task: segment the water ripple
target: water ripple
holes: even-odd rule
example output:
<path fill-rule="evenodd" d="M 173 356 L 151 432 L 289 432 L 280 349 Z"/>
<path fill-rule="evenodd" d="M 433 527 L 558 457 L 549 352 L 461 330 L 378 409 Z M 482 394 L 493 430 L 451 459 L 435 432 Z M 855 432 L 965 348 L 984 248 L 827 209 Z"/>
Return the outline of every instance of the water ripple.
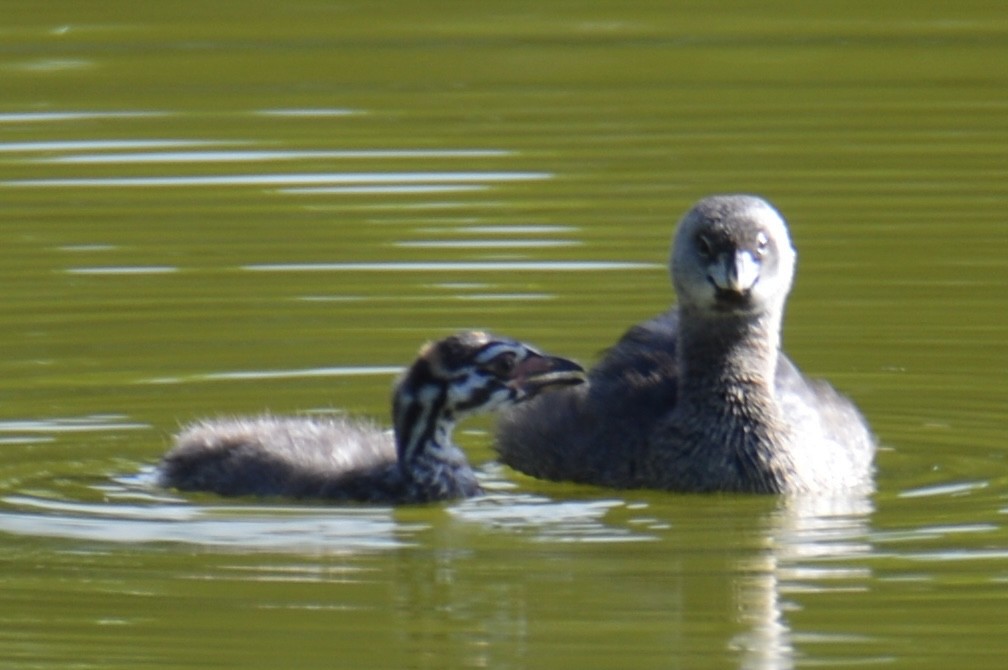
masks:
<path fill-rule="evenodd" d="M 102 432 L 118 430 L 136 430 L 149 428 L 149 424 L 125 421 L 126 417 L 122 415 L 91 415 L 82 417 L 41 419 L 33 420 L 18 420 L 0 421 L 0 433 L 59 433 Z"/>
<path fill-rule="evenodd" d="M 261 116 L 280 117 L 301 117 L 312 118 L 346 116 L 364 113 L 359 110 L 340 108 L 290 108 L 288 109 L 268 109 L 258 110 L 253 113 Z"/>
<path fill-rule="evenodd" d="M 125 140 L 102 139 L 104 140 L 44 141 L 24 142 L 0 142 L 0 153 L 37 153 L 61 151 L 87 151 L 157 149 L 244 144 L 245 142 L 163 139 Z M 58 159 L 39 159 L 52 162 Z"/>
<path fill-rule="evenodd" d="M 611 271 L 664 268 L 661 264 L 636 262 L 598 261 L 489 261 L 485 262 L 411 262 L 341 263 L 290 263 L 258 264 L 241 266 L 243 270 L 258 272 L 416 272 L 420 271 L 439 272 L 469 272 L 492 271 L 514 272 L 531 271 Z"/>
<path fill-rule="evenodd" d="M 323 377 L 374 376 L 399 374 L 403 371 L 403 366 L 346 366 L 342 367 L 330 367 L 286 370 L 238 371 L 210 373 L 184 376 L 152 378 L 138 381 L 142 384 L 170 384 L 215 381 L 236 380 L 287 379 Z"/>
<path fill-rule="evenodd" d="M 366 195 L 433 194 L 484 191 L 490 187 L 484 184 L 466 184 L 444 185 L 417 184 L 415 185 L 346 186 L 293 188 L 277 189 L 278 193 L 293 195 Z"/>
<path fill-rule="evenodd" d="M 40 158 L 33 161 L 39 163 L 76 164 L 129 164 L 255 162 L 342 159 L 403 159 L 426 158 L 475 158 L 508 156 L 511 152 L 500 150 L 449 150 L 419 150 L 401 149 L 397 150 L 303 150 L 299 151 L 253 150 L 227 151 L 174 151 L 126 153 L 81 154 Z"/>
<path fill-rule="evenodd" d="M 392 243 L 392 246 L 402 248 L 435 249 L 489 249 L 512 248 L 518 249 L 523 248 L 540 248 L 581 246 L 583 242 L 575 240 L 523 240 L 519 239 L 505 240 L 445 240 L 423 241 L 400 241 Z"/>
<path fill-rule="evenodd" d="M 49 537 L 128 544 L 151 543 L 189 544 L 211 548 L 260 551 L 349 553 L 357 551 L 391 549 L 408 545 L 407 537 L 426 527 L 418 524 L 404 524 L 397 522 L 388 508 L 340 508 L 337 514 L 330 509 L 299 509 L 259 506 L 237 507 L 204 507 L 178 504 L 174 505 L 107 505 L 57 501 L 25 496 L 8 496 L 1 500 L 16 509 L 0 512 L 0 532 L 35 537 Z"/>
<path fill-rule="evenodd" d="M 197 175 L 105 178 L 70 178 L 9 180 L 1 183 L 8 187 L 60 188 L 78 187 L 99 188 L 234 186 L 332 185 L 339 184 L 353 185 L 410 184 L 426 183 L 433 184 L 443 184 L 522 181 L 548 179 L 552 177 L 552 173 L 534 172 L 373 172 L 369 173 L 299 173 L 220 175 Z"/>
<path fill-rule="evenodd" d="M 68 268 L 64 271 L 69 274 L 86 275 L 138 275 L 169 274 L 179 271 L 179 268 L 174 266 L 105 266 L 103 267 L 82 267 Z"/>
<path fill-rule="evenodd" d="M 155 111 L 115 111 L 111 112 L 89 111 L 62 111 L 58 112 L 18 112 L 0 113 L 0 123 L 26 123 L 110 119 L 127 119 L 150 118 L 169 116 L 171 112 Z"/>
<path fill-rule="evenodd" d="M 556 501 L 537 496 L 492 492 L 487 495 L 463 501 L 448 509 L 448 513 L 457 518 L 495 528 L 513 531 L 533 531 L 540 540 L 558 542 L 592 542 L 615 543 L 650 541 L 656 538 L 652 535 L 605 523 L 604 518 L 612 509 L 626 505 L 622 500 Z"/>

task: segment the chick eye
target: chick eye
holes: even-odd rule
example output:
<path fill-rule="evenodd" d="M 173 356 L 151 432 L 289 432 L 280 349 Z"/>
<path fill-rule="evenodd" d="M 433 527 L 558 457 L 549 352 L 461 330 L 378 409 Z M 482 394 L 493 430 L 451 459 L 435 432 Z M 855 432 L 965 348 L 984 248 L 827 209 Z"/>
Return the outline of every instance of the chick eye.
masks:
<path fill-rule="evenodd" d="M 496 357 L 489 362 L 486 367 L 489 371 L 498 376 L 503 377 L 511 376 L 517 364 L 516 354 L 509 352 Z"/>
<path fill-rule="evenodd" d="M 714 255 L 713 247 L 711 242 L 705 235 L 698 235 L 695 240 L 696 247 L 699 254 L 703 259 L 708 260 L 712 259 Z"/>
<path fill-rule="evenodd" d="M 765 255 L 769 247 L 769 237 L 762 231 L 758 233 L 756 240 L 756 252 L 757 256 L 761 257 Z"/>

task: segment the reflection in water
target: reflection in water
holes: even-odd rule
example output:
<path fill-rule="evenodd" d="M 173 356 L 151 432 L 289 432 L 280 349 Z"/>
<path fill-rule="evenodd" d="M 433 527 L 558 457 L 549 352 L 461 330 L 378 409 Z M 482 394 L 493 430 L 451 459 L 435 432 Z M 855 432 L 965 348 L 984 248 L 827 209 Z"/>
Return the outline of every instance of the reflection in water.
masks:
<path fill-rule="evenodd" d="M 520 492 L 501 466 L 485 466 L 480 475 L 490 494 L 455 504 L 402 509 L 354 506 L 310 506 L 276 502 L 187 501 L 151 485 L 149 473 L 98 484 L 102 504 L 9 490 L 0 501 L 0 533 L 165 549 L 184 544 L 208 554 L 286 554 L 285 569 L 316 575 L 330 589 L 300 604 L 272 596 L 264 606 L 382 610 L 378 624 L 425 650 L 445 645 L 488 667 L 519 657 L 528 661 L 558 656 L 573 625 L 618 630 L 624 649 L 643 649 L 666 667 L 691 667 L 689 660 L 706 649 L 722 648 L 733 665 L 744 668 L 789 668 L 803 658 L 856 659 L 874 640 L 825 629 L 793 631 L 790 613 L 801 607 L 816 617 L 817 595 L 865 592 L 873 577 L 866 563 L 875 553 L 868 534 L 873 507 L 870 499 L 805 498 L 763 499 L 647 495 L 642 502 L 629 492 L 596 491 L 605 498 L 552 498 Z M 213 579 L 231 581 L 237 590 L 248 580 L 281 578 L 273 562 L 251 563 L 239 574 L 208 573 Z M 328 575 L 343 574 L 354 569 L 354 582 L 375 587 L 364 592 L 346 591 Z M 439 639 L 446 626 L 457 633 L 449 640 Z M 725 617 L 711 624 L 712 606 Z M 594 654 L 590 645 L 583 650 L 586 662 Z M 381 563 L 363 557 L 381 553 Z"/>
<path fill-rule="evenodd" d="M 612 509 L 626 504 L 619 499 L 591 501 L 555 501 L 537 496 L 497 493 L 462 501 L 448 510 L 453 517 L 462 521 L 479 524 L 494 529 L 531 532 L 540 541 L 579 542 L 599 542 L 603 543 L 648 541 L 655 538 L 634 529 L 615 526 L 605 522 L 605 516 Z"/>
<path fill-rule="evenodd" d="M 739 668 L 763 670 L 795 667 L 798 644 L 813 646 L 817 641 L 807 636 L 795 640 L 786 613 L 797 606 L 787 596 L 864 590 L 871 575 L 867 569 L 850 567 L 852 560 L 871 554 L 867 538 L 872 505 L 869 499 L 784 499 L 766 511 L 752 515 L 745 499 L 726 501 L 708 498 L 710 509 L 697 504 L 671 524 L 656 518 L 650 505 L 613 498 L 586 502 L 558 501 L 527 495 L 497 494 L 451 506 L 447 513 L 463 525 L 433 525 L 425 552 L 405 550 L 396 553 L 394 625 L 413 647 L 428 648 L 449 642 L 434 639 L 444 628 L 467 631 L 456 641 L 456 652 L 478 666 L 495 667 L 515 658 L 527 662 L 575 654 L 564 642 L 573 626 L 591 625 L 593 630 L 620 630 L 620 654 L 664 649 L 660 667 L 693 667 L 689 659 L 706 647 L 721 646 Z M 489 536 L 528 536 L 530 543 L 512 555 L 496 556 L 488 573 L 474 538 L 480 527 Z M 711 602 L 724 604 L 737 632 L 724 635 L 725 627 L 697 619 Z M 582 641 L 582 660 L 590 665 L 603 650 Z M 712 537 L 707 523 L 723 524 L 725 512 L 731 524 Z M 501 543 L 502 552 L 515 542 Z M 723 543 L 704 547 L 703 541 Z M 721 635 L 720 642 L 704 638 Z M 626 524 L 616 520 L 629 514 Z"/>
<path fill-rule="evenodd" d="M 788 603 L 782 597 L 795 592 L 823 592 L 838 589 L 864 589 L 870 575 L 868 569 L 844 567 L 830 568 L 828 561 L 846 562 L 853 558 L 870 555 L 871 546 L 867 541 L 872 504 L 869 498 L 862 496 L 802 496 L 782 499 L 778 509 L 765 518 L 765 535 L 769 549 L 737 563 L 738 622 L 748 629 L 731 641 L 732 647 L 740 651 L 742 668 L 768 669 L 793 667 L 795 660 L 795 643 L 784 613 Z M 811 568 L 806 564 L 811 561 L 826 563 Z"/>
<path fill-rule="evenodd" d="M 664 654 L 662 665 L 673 667 L 706 648 L 722 647 L 739 668 L 786 668 L 795 666 L 799 653 L 814 656 L 818 645 L 839 643 L 826 632 L 794 634 L 787 614 L 811 594 L 864 590 L 871 574 L 855 560 L 872 555 L 868 527 L 873 508 L 870 499 L 797 497 L 753 502 L 750 497 L 720 498 L 650 495 L 642 502 L 627 494 L 585 499 L 552 499 L 519 491 L 501 466 L 488 465 L 479 473 L 489 495 L 448 505 L 398 510 L 383 507 L 337 506 L 186 501 L 152 485 L 150 470 L 95 486 L 105 502 L 95 504 L 10 490 L 0 500 L 0 533 L 154 548 L 186 545 L 211 554 L 282 554 L 290 557 L 279 569 L 274 562 L 247 565 L 235 573 L 211 573 L 211 578 L 247 585 L 248 580 L 309 579 L 338 588 L 350 570 L 355 584 L 375 586 L 387 599 L 381 625 L 399 632 L 405 643 L 429 650 L 446 644 L 474 663 L 493 667 L 517 659 L 555 658 L 570 627 L 579 621 L 614 626 L 629 648 Z M 8 432 L 95 430 L 130 427 L 120 416 L 0 424 Z M 263 607 L 373 611 L 375 601 L 355 599 L 354 592 L 333 589 L 330 596 L 295 602 L 271 599 Z M 728 619 L 716 626 L 701 623 L 710 603 L 727 604 Z M 381 572 L 371 571 L 363 556 L 383 554 Z M 445 626 L 459 633 L 450 640 L 440 639 Z"/>
<path fill-rule="evenodd" d="M 186 543 L 203 547 L 318 554 L 342 553 L 360 550 L 388 549 L 412 545 L 415 534 L 430 527 L 426 524 L 397 520 L 393 508 L 368 505 L 273 505 L 186 504 L 184 500 L 156 486 L 153 467 L 136 474 L 120 477 L 99 487 L 109 504 L 97 504 L 53 499 L 14 493 L 0 499 L 8 509 L 0 511 L 0 531 L 14 534 L 123 543 Z M 506 530 L 530 530 L 545 538 L 567 541 L 620 542 L 649 539 L 645 536 L 607 525 L 604 520 L 607 511 L 624 503 L 617 501 L 561 502 L 504 492 L 508 484 L 499 479 L 501 470 L 492 468 L 479 473 L 481 481 L 493 494 L 445 507 L 447 514 L 461 521 Z"/>
<path fill-rule="evenodd" d="M 0 532 L 24 535 L 116 543 L 145 544 L 182 543 L 210 548 L 249 551 L 303 553 L 340 553 L 369 550 L 382 550 L 401 546 L 421 527 L 396 523 L 388 508 L 343 509 L 336 515 L 325 509 L 291 509 L 283 507 L 204 507 L 163 502 L 152 504 L 132 505 L 118 499 L 114 505 L 98 505 L 47 500 L 20 496 L 8 496 L 1 501 L 15 510 L 0 512 Z"/>

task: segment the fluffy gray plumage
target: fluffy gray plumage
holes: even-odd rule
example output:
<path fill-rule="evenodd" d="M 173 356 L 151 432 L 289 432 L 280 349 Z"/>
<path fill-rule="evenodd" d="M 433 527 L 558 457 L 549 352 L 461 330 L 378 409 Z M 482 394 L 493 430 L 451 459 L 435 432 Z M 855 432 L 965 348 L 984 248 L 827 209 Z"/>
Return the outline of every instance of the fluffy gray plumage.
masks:
<path fill-rule="evenodd" d="M 481 492 L 476 477 L 461 451 L 453 447 L 448 459 L 440 459 L 450 471 L 447 476 L 424 478 L 406 477 L 398 462 L 393 434 L 375 422 L 359 417 L 298 417 L 263 415 L 205 420 L 186 426 L 175 438 L 175 446 L 162 460 L 159 469 L 161 485 L 185 490 L 208 491 L 227 496 L 243 495 L 276 496 L 369 502 L 405 502 L 473 496 Z"/>
<path fill-rule="evenodd" d="M 549 388 L 582 383 L 584 371 L 572 361 L 543 355 L 528 345 L 478 332 L 457 334 L 426 346 L 397 384 L 393 396 L 394 430 L 384 430 L 370 420 L 344 417 L 288 417 L 264 416 L 200 421 L 185 428 L 158 466 L 158 481 L 165 487 L 213 492 L 223 495 L 252 495 L 386 503 L 411 503 L 474 496 L 482 490 L 462 451 L 451 441 L 455 422 L 467 416 L 520 403 Z"/>
<path fill-rule="evenodd" d="M 498 424 L 497 446 L 502 462 L 539 478 L 575 481 L 622 488 L 641 487 L 690 492 L 727 491 L 781 493 L 871 490 L 875 440 L 857 408 L 825 382 L 807 379 L 780 349 L 780 333 L 786 298 L 792 284 L 795 256 L 785 222 L 770 204 L 754 196 L 732 195 L 705 198 L 684 216 L 675 234 L 670 268 L 679 303 L 664 314 L 631 328 L 589 373 L 589 384 L 548 395 L 506 413 Z"/>

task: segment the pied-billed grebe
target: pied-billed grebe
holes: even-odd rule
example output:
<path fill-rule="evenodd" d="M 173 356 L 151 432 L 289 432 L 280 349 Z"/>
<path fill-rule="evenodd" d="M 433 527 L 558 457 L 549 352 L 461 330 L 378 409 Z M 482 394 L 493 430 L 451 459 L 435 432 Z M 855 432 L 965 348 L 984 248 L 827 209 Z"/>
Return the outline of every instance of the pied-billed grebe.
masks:
<path fill-rule="evenodd" d="M 825 382 L 807 379 L 779 348 L 784 305 L 794 277 L 795 255 L 786 225 L 779 213 L 763 199 L 746 195 L 724 195 L 701 200 L 684 216 L 675 233 L 670 271 L 679 302 L 670 311 L 630 329 L 589 374 L 589 384 L 561 391 L 505 413 L 498 425 L 497 446 L 502 461 L 532 476 L 621 487 L 647 487 L 688 492 L 729 491 L 774 493 L 871 490 L 875 441 L 857 408 Z"/>
<path fill-rule="evenodd" d="M 526 344 L 480 332 L 466 332 L 426 345 L 395 387 L 393 402 L 394 437 L 367 420 L 342 418 L 302 418 L 266 416 L 205 421 L 188 426 L 177 436 L 174 447 L 164 456 L 158 468 L 159 483 L 167 487 L 215 492 L 224 495 L 266 495 L 384 503 L 411 503 L 475 496 L 482 491 L 462 451 L 452 443 L 454 423 L 466 416 L 520 403 L 546 389 L 582 383 L 585 371 L 572 361 L 543 355 Z"/>

